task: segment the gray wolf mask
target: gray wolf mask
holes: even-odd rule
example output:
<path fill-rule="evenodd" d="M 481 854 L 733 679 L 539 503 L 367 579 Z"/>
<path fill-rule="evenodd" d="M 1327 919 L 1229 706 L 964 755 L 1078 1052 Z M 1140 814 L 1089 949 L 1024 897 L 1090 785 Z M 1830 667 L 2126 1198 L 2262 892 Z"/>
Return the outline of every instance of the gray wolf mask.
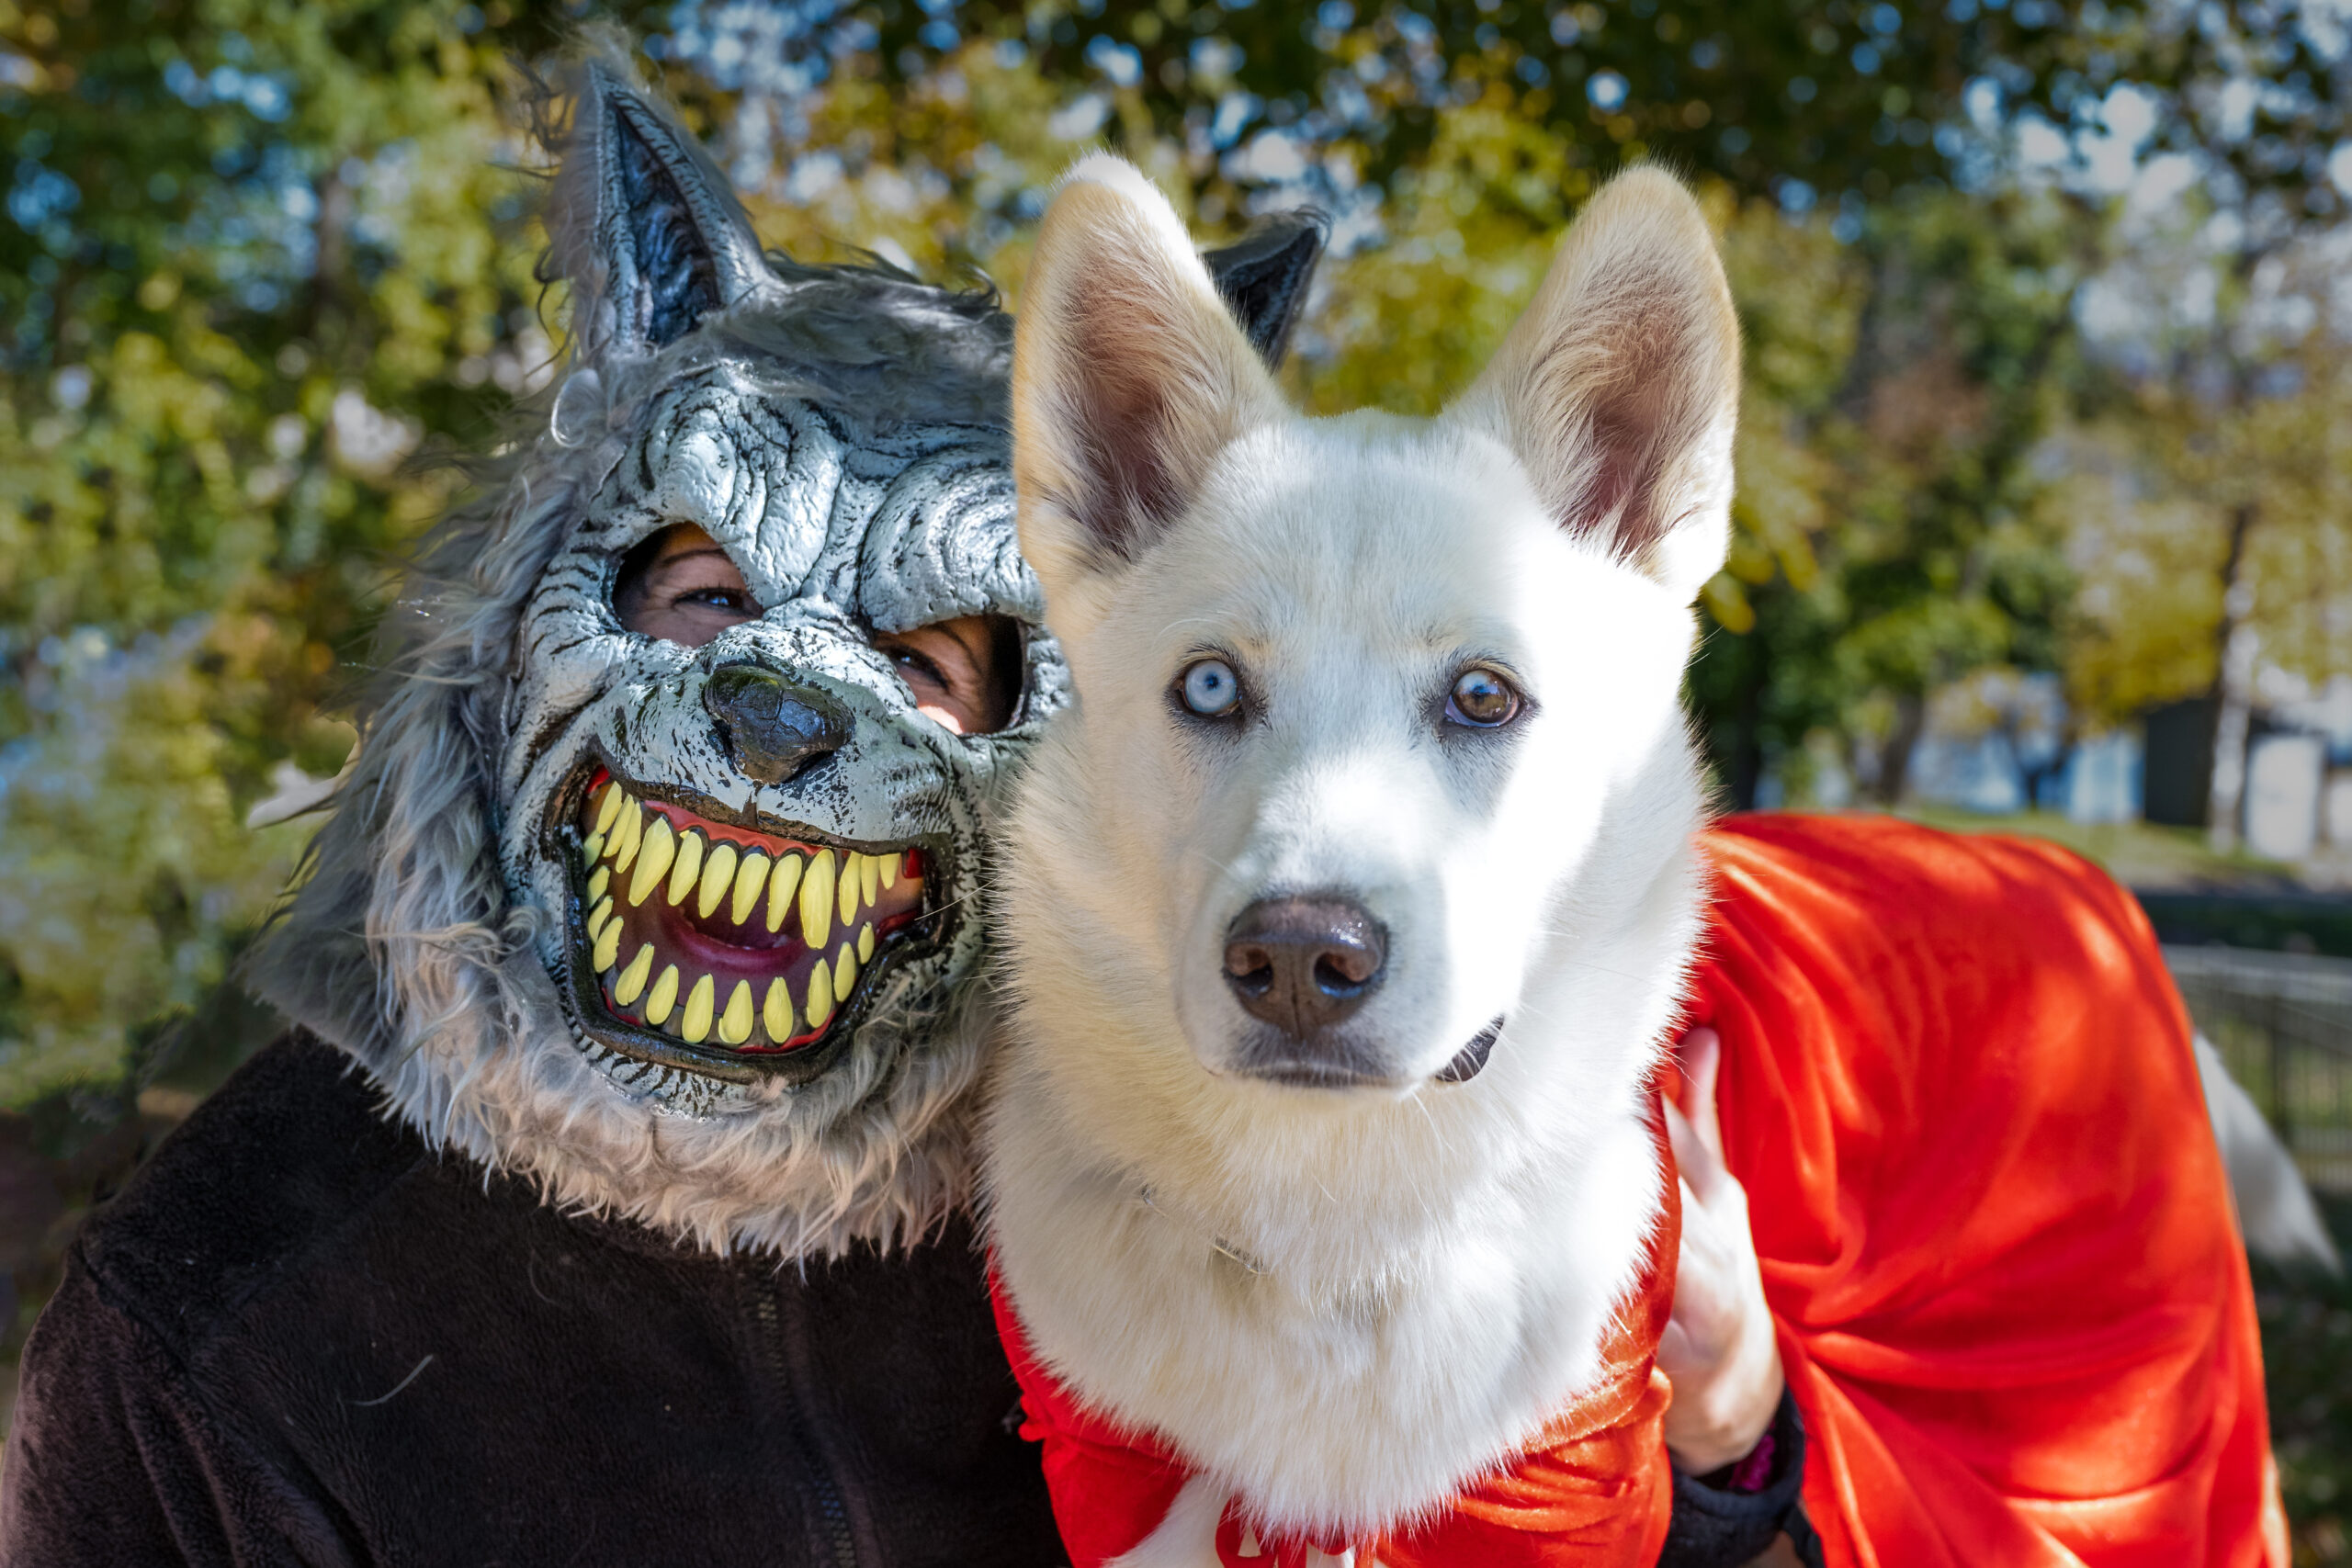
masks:
<path fill-rule="evenodd" d="M 549 211 L 548 274 L 570 286 L 570 357 L 521 440 L 478 468 L 481 499 L 444 523 L 389 617 L 356 760 L 293 896 L 248 971 L 261 994 L 362 1063 L 405 1122 L 492 1166 L 526 1171 L 559 1203 L 630 1216 L 706 1243 L 803 1252 L 918 1235 L 968 1194 L 968 1100 L 985 1031 L 970 1001 L 984 944 L 978 909 L 991 796 L 1067 692 L 1062 661 L 1016 543 L 1006 415 L 1011 324 L 990 293 L 943 291 L 879 267 L 815 267 L 763 253 L 723 178 L 663 109 L 602 61 L 578 73 Z M 728 552 L 763 613 L 695 649 L 629 632 L 614 612 L 614 587 L 632 549 L 676 524 L 698 525 Z M 872 638 L 972 615 L 998 617 L 1016 648 L 1021 690 L 1010 723 L 991 734 L 958 735 L 925 716 Z M 1322 240 L 1315 222 L 1291 218 L 1209 259 L 1258 351 L 1278 357 Z"/>

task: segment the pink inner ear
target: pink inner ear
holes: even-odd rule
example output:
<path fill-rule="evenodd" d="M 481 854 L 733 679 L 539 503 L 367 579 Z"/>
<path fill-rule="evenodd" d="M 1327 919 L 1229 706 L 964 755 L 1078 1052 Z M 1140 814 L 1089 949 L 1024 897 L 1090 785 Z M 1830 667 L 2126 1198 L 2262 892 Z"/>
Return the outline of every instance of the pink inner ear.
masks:
<path fill-rule="evenodd" d="M 1133 325 L 1151 305 L 1106 283 L 1089 282 L 1073 300 L 1072 318 L 1087 326 L 1069 409 L 1087 493 L 1074 499 L 1077 517 L 1099 547 L 1118 557 L 1132 558 L 1156 530 L 1181 511 L 1182 497 L 1169 461 L 1167 435 L 1170 412 L 1167 383 L 1175 371 Z"/>
<path fill-rule="evenodd" d="M 1577 533 L 1609 526 L 1619 553 L 1632 557 L 1649 547 L 1663 531 L 1656 504 L 1660 447 L 1657 408 L 1639 406 L 1661 401 L 1654 393 L 1636 392 L 1609 399 L 1594 411 L 1588 431 L 1595 459 L 1591 480 L 1566 525 Z"/>
<path fill-rule="evenodd" d="M 1657 543 L 1679 520 L 1664 515 L 1659 488 L 1664 481 L 1667 454 L 1697 436 L 1704 416 L 1684 353 L 1695 347 L 1679 317 L 1670 310 L 1645 311 L 1620 329 L 1604 347 L 1587 344 L 1566 360 L 1606 367 L 1603 383 L 1590 393 L 1583 436 L 1590 465 L 1582 493 L 1572 499 L 1563 525 L 1580 534 L 1606 527 L 1620 556 L 1637 557 Z M 1567 367 L 1556 357 L 1548 368 L 1556 375 Z"/>

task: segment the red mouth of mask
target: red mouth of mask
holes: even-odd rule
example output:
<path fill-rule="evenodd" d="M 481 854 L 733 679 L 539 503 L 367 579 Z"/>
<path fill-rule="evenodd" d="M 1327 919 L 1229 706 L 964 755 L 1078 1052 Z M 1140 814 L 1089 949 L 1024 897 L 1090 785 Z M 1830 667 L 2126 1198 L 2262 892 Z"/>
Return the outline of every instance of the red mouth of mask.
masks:
<path fill-rule="evenodd" d="M 790 1052 L 823 1039 L 894 937 L 922 917 L 928 866 L 926 853 L 913 845 L 869 850 L 788 838 L 707 819 L 671 802 L 639 797 L 601 768 L 592 781 L 579 819 L 586 958 L 607 1009 L 619 1020 L 698 1045 L 715 1044 L 747 1054 Z"/>

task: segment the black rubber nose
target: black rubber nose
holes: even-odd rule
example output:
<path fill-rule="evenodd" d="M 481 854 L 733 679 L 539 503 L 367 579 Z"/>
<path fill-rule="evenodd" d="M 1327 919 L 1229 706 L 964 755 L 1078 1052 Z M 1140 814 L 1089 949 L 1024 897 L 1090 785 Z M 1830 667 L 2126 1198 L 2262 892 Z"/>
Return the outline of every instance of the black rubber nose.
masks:
<path fill-rule="evenodd" d="M 848 742 L 852 728 L 848 715 L 831 696 L 811 688 L 796 684 L 779 672 L 756 665 L 732 665 L 713 671 L 705 686 L 703 699 L 739 769 L 763 785 L 784 783 Z"/>
<path fill-rule="evenodd" d="M 1250 1014 L 1299 1041 L 1337 1023 L 1356 1010 L 1379 986 L 1385 964 L 1385 933 L 1363 908 L 1345 898 L 1317 897 L 1265 899 L 1247 907 L 1230 926 L 1225 953 L 1226 979 L 1240 1004 Z"/>

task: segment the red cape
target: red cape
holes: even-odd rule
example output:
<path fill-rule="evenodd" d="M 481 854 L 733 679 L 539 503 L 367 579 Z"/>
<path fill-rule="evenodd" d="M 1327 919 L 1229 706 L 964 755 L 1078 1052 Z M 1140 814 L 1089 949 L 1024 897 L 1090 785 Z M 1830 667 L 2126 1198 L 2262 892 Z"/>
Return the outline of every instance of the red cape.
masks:
<path fill-rule="evenodd" d="M 1809 1431 L 1804 1500 L 1832 1568 L 2173 1568 L 2287 1563 L 2250 1286 L 2177 997 L 2138 905 L 2095 868 L 2048 844 L 1939 834 L 1887 818 L 1757 817 L 1729 819 L 1702 838 L 1719 880 L 1688 1021 L 1713 1025 L 1724 1041 L 1718 1100 L 1729 1166 L 1744 1184 L 1787 1375 Z M 1375 1548 L 1388 1568 L 1588 1568 L 1654 1561 L 1669 1503 L 1659 1431 L 1666 1393 L 1650 1361 L 1672 1284 L 1668 1238 L 1601 1383 L 1505 1472 L 1473 1487 L 1431 1526 Z M 1001 1291 L 997 1311 L 1073 1563 L 1096 1568 L 1148 1536 L 1186 1479 L 1180 1462 L 1147 1436 L 1124 1434 L 1084 1410 L 1037 1365 Z M 1302 1542 L 1250 1542 L 1274 1549 L 1246 1567 L 1295 1568 Z M 1232 1568 L 1244 1522 L 1227 1516 L 1218 1547 Z"/>
<path fill-rule="evenodd" d="M 2082 860 L 2046 843 L 1941 834 L 1883 817 L 1730 818 L 1703 839 L 1718 875 L 1712 931 L 1690 1013 L 1724 1040 L 1718 1099 L 1729 1167 L 1744 1184 L 1786 1371 L 1809 1431 L 1804 1498 L 1831 1564 L 1911 1568 L 2143 1568 L 2287 1562 L 2248 1274 L 2190 1048 L 2190 1028 L 2145 919 L 2131 897 Z"/>

